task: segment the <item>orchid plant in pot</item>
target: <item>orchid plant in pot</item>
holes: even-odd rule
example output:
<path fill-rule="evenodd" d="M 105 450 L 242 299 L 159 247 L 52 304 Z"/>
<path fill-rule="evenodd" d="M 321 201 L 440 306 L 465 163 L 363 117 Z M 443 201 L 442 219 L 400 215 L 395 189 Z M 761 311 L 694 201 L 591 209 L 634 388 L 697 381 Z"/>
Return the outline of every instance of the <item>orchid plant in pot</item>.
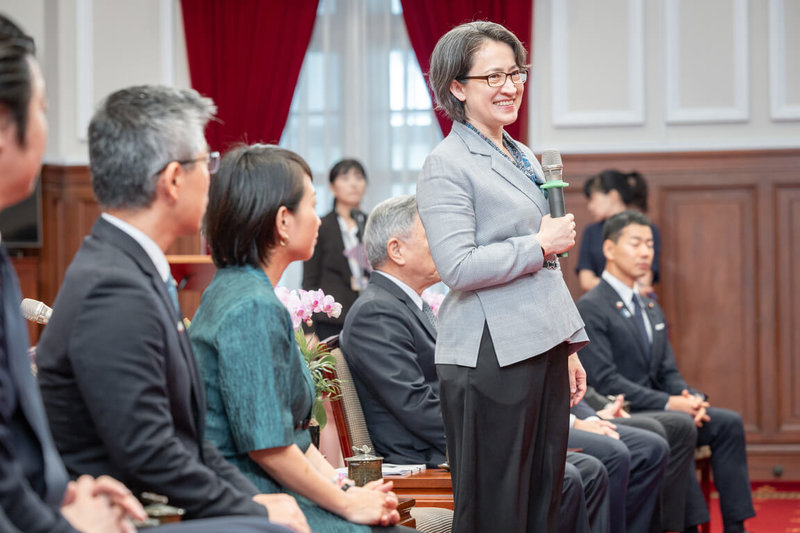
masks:
<path fill-rule="evenodd" d="M 311 326 L 313 313 L 325 313 L 328 317 L 337 318 L 341 313 L 342 305 L 336 302 L 332 296 L 324 294 L 323 290 L 290 290 L 279 285 L 275 290 L 276 295 L 290 313 L 296 341 L 311 375 L 314 386 L 315 399 L 312 408 L 312 419 L 316 420 L 321 430 L 326 425 L 327 417 L 323 403 L 324 399 L 337 399 L 340 394 L 340 379 L 328 377 L 337 363 L 329 347 L 323 343 L 313 343 L 307 338 L 302 326 L 304 323 Z"/>

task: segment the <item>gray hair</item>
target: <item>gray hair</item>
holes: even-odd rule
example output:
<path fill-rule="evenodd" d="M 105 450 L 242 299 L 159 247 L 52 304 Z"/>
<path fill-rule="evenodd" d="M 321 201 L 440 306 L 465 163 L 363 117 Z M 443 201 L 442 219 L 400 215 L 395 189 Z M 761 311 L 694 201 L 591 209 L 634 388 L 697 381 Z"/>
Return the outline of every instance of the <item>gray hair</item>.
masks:
<path fill-rule="evenodd" d="M 160 86 L 136 86 L 114 92 L 103 101 L 91 120 L 89 128 L 89 153 L 93 187 L 98 203 L 104 208 L 146 208 L 154 201 L 158 174 L 171 161 L 191 160 L 207 146 L 203 131 L 217 110 L 211 99 L 202 96 L 193 89 L 177 89 Z"/>
<path fill-rule="evenodd" d="M 515 61 L 520 69 L 527 68 L 525 49 L 517 37 L 502 25 L 486 21 L 474 21 L 455 27 L 439 39 L 431 55 L 429 74 L 429 82 L 436 98 L 437 109 L 444 111 L 451 120 L 463 123 L 466 119 L 463 103 L 450 92 L 451 81 L 459 80 L 468 75 L 473 63 L 474 56 L 482 47 L 485 41 L 490 40 L 508 44 L 514 53 Z"/>
<path fill-rule="evenodd" d="M 390 239 L 395 238 L 402 240 L 409 238 L 413 230 L 417 217 L 417 204 L 415 195 L 394 197 L 386 200 L 377 205 L 370 214 L 365 227 L 364 240 L 368 258 L 372 267 L 377 268 L 384 264 L 388 257 L 386 246 Z"/>

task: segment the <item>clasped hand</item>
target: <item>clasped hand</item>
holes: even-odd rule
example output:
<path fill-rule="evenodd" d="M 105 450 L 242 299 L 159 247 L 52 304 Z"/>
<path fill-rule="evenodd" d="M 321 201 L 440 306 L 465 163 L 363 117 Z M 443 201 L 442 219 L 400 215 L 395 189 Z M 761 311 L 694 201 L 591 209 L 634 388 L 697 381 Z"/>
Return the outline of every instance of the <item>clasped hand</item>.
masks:
<path fill-rule="evenodd" d="M 146 514 L 142 506 L 129 490 L 121 483 L 108 476 L 101 476 L 96 479 L 84 474 L 76 481 L 68 483 L 61 508 L 62 514 L 74 528 L 85 533 L 103 532 L 135 533 L 136 530 L 130 519 L 145 520 Z"/>
<path fill-rule="evenodd" d="M 397 496 L 391 490 L 394 483 L 378 480 L 367 483 L 364 487 L 351 487 L 347 492 L 347 508 L 344 514 L 349 521 L 362 524 L 387 526 L 396 524 L 400 518 L 397 508 L 398 504 Z"/>
<path fill-rule="evenodd" d="M 709 402 L 697 396 L 691 394 L 688 390 L 684 389 L 680 395 L 674 395 L 669 397 L 668 405 L 668 409 L 686 412 L 692 416 L 697 427 L 701 427 L 704 423 L 709 421 L 710 417 L 707 413 L 706 409 L 710 406 Z"/>

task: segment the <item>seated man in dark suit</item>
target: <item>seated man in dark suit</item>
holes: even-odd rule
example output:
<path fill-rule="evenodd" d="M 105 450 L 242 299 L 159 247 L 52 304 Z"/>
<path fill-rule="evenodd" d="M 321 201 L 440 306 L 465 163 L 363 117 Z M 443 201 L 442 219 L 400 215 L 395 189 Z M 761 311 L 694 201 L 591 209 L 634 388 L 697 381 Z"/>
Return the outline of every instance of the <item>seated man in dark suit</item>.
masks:
<path fill-rule="evenodd" d="M 210 154 L 202 131 L 216 110 L 212 102 L 193 91 L 141 85 L 116 91 L 101 104 L 89 125 L 89 146 L 93 191 L 103 212 L 72 261 L 37 349 L 40 386 L 53 437 L 70 474 L 108 474 L 126 483 L 134 492 L 151 491 L 167 496 L 171 504 L 185 509 L 187 519 L 251 515 L 307 532 L 308 526 L 294 499 L 287 495 L 263 495 L 204 438 L 205 394 L 178 304 L 176 290 L 164 252 L 178 237 L 198 232 L 206 206 L 210 174 L 216 170 L 219 154 Z"/>
<path fill-rule="evenodd" d="M 649 270 L 653 255 L 653 239 L 649 219 L 640 213 L 627 211 L 610 218 L 604 225 L 603 251 L 606 258 L 606 266 L 599 285 L 579 299 L 578 306 L 592 342 L 581 350 L 588 381 L 602 394 L 624 394 L 633 411 L 672 410 L 691 416 L 698 427 L 698 445 L 710 445 L 712 452 L 712 470 L 719 494 L 725 533 L 743 531 L 743 521 L 754 515 L 747 468 L 744 431 L 741 418 L 736 412 L 710 406 L 704 395 L 687 384 L 678 371 L 671 345 L 668 340 L 664 315 L 655 301 L 640 297 L 636 288 L 636 279 Z"/>
<path fill-rule="evenodd" d="M 110 533 L 134 531 L 128 517 L 144 519 L 144 511 L 128 489 L 108 476 L 95 478 L 85 475 L 69 483 L 67 473 L 51 437 L 38 389 L 32 374 L 28 348 L 27 330 L 19 310 L 21 296 L 17 279 L 5 248 L 0 245 L 0 530 L 4 533 L 34 533 L 87 532 Z M 33 191 L 47 137 L 43 80 L 35 58 L 33 41 L 8 19 L 0 14 L 0 153 L 0 210 L 21 201 Z M 256 518 L 238 517 L 199 521 L 189 524 L 178 524 L 155 529 L 160 533 L 231 531 L 257 533 L 283 529 Z"/>
<path fill-rule="evenodd" d="M 347 316 L 339 342 L 349 366 L 361 402 L 369 432 L 377 451 L 388 463 L 436 465 L 445 461 L 445 439 L 434 356 L 436 337 L 436 319 L 428 304 L 421 299 L 421 292 L 440 280 L 428 248 L 425 232 L 418 215 L 415 196 L 391 198 L 378 205 L 369 216 L 364 238 L 368 256 L 373 269 L 368 286 L 359 296 Z M 608 480 L 604 467 L 597 459 L 583 454 L 569 453 L 567 461 L 561 506 L 562 532 L 591 531 L 598 533 L 608 531 Z"/>

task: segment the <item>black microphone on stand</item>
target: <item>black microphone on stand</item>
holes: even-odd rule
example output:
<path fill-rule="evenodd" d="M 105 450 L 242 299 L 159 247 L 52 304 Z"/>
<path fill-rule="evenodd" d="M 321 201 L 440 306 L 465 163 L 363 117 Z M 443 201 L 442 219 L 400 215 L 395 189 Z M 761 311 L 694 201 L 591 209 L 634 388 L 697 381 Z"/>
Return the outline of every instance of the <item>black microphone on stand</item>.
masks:
<path fill-rule="evenodd" d="M 566 212 L 564 194 L 562 189 L 570 185 L 562 180 L 563 166 L 559 150 L 545 150 L 542 154 L 542 167 L 545 177 L 545 183 L 540 188 L 547 190 L 550 213 L 553 218 L 559 218 L 565 216 Z M 557 257 L 568 257 L 568 252 L 561 252 Z"/>

